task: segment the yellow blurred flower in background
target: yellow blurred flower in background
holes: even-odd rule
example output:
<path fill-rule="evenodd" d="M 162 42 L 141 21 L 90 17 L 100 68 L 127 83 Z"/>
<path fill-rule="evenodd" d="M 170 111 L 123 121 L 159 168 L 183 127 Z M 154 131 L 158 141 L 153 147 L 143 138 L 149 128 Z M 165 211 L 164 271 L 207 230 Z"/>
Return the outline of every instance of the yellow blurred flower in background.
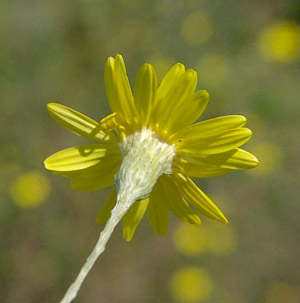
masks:
<path fill-rule="evenodd" d="M 204 56 L 199 60 L 198 69 L 199 73 L 201 73 L 201 77 L 205 82 L 207 85 L 218 86 L 222 84 L 230 75 L 230 69 L 228 59 L 224 56 L 220 54 L 209 54 L 211 55 Z"/>
<path fill-rule="evenodd" d="M 50 192 L 50 184 L 48 178 L 43 174 L 37 171 L 31 171 L 29 172 L 23 173 L 17 176 L 12 182 L 9 188 L 9 193 L 14 203 L 21 208 L 28 209 L 36 207 L 44 203 L 48 196 Z"/>
<path fill-rule="evenodd" d="M 183 254 L 187 256 L 192 256 L 197 255 L 204 251 L 205 250 L 204 241 L 203 235 L 201 233 L 200 228 L 192 228 L 196 226 L 191 226 L 184 224 L 179 224 L 175 230 L 173 236 L 173 242 L 176 249 Z"/>
<path fill-rule="evenodd" d="M 261 53 L 267 60 L 280 62 L 285 63 L 289 63 L 293 62 L 300 57 L 300 26 L 295 23 L 284 21 L 280 21 L 269 26 L 261 33 L 259 41 L 259 45 Z"/>
<path fill-rule="evenodd" d="M 180 33 L 183 40 L 187 45 L 193 46 L 197 46 L 207 41 L 211 37 L 213 30 L 213 28 L 208 16 L 202 12 L 201 11 L 197 11 L 193 13 L 184 18 L 183 23 L 182 21 L 181 29 Z"/>
<path fill-rule="evenodd" d="M 173 275 L 170 280 L 170 292 L 173 298 L 180 302 L 198 302 L 205 299 L 209 296 L 211 292 L 213 287 L 213 283 L 212 279 L 207 271 L 199 268 L 195 266 L 188 266 L 190 267 L 185 267 L 177 271 Z"/>
<path fill-rule="evenodd" d="M 204 225 L 200 226 L 188 225 L 183 223 L 178 225 L 173 235 L 173 242 L 176 249 L 181 253 L 188 257 L 192 256 L 196 256 L 204 252 L 208 252 L 215 253 L 221 255 L 228 254 L 232 252 L 236 249 L 238 240 L 237 234 L 235 232 L 229 225 L 220 229 L 217 225 L 208 223 Z"/>
<path fill-rule="evenodd" d="M 280 282 L 276 282 L 271 284 L 270 284 L 267 289 L 265 296 L 265 303 L 295 303 L 300 301 L 300 292 L 293 286 L 286 283 Z"/>

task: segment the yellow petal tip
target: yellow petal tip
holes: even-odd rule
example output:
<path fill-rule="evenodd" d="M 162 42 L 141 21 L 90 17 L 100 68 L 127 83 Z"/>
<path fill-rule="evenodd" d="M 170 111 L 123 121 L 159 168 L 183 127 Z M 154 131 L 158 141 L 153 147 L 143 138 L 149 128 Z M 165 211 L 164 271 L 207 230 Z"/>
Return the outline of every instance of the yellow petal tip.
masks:
<path fill-rule="evenodd" d="M 116 54 L 116 59 L 123 60 L 123 56 L 120 54 Z"/>
<path fill-rule="evenodd" d="M 245 128 L 249 138 L 251 138 L 253 134 L 253 133 L 250 129 L 246 128 Z"/>
<path fill-rule="evenodd" d="M 209 93 L 207 90 L 201 90 L 204 98 L 207 99 L 209 99 L 210 94 Z"/>
<path fill-rule="evenodd" d="M 202 223 L 202 221 L 200 220 L 198 220 L 193 224 L 197 225 L 201 225 Z"/>
<path fill-rule="evenodd" d="M 97 216 L 94 221 L 95 221 L 96 224 L 101 224 L 103 222 L 99 222 L 101 221 L 97 219 Z"/>
<path fill-rule="evenodd" d="M 153 67 L 150 63 L 146 63 L 144 64 L 146 71 L 151 71 Z"/>
<path fill-rule="evenodd" d="M 104 219 L 102 215 L 101 216 L 97 215 L 94 220 L 96 224 L 100 224 L 105 222 L 108 221 Z"/>
<path fill-rule="evenodd" d="M 197 72 L 196 71 L 192 69 L 188 69 L 185 73 L 186 77 L 189 77 L 187 78 L 191 79 L 195 77 L 197 77 Z"/>
<path fill-rule="evenodd" d="M 165 231 L 155 231 L 155 232 L 157 235 L 162 237 L 166 235 L 167 234 L 167 230 Z"/>
<path fill-rule="evenodd" d="M 192 224 L 195 225 L 200 225 L 202 222 L 199 216 L 198 215 L 194 215 L 193 217 L 193 221 Z"/>
<path fill-rule="evenodd" d="M 47 157 L 44 161 L 43 163 L 45 168 L 49 170 L 50 170 L 48 161 L 49 157 Z M 50 157 L 51 157 L 51 156 L 50 155 Z"/>
<path fill-rule="evenodd" d="M 183 73 L 185 70 L 185 66 L 181 63 L 177 63 L 175 64 L 174 64 L 173 68 L 175 68 L 179 72 Z"/>
<path fill-rule="evenodd" d="M 229 224 L 229 223 L 228 219 L 224 216 L 224 214 L 220 212 L 219 216 L 218 221 L 224 224 Z"/>
<path fill-rule="evenodd" d="M 134 233 L 129 232 L 125 231 L 123 231 L 123 236 L 126 241 L 129 242 L 132 240 Z"/>
<path fill-rule="evenodd" d="M 106 63 L 108 67 L 113 67 L 115 59 L 112 57 L 108 57 L 107 62 L 108 63 Z"/>
<path fill-rule="evenodd" d="M 122 67 L 125 68 L 125 65 L 124 60 L 121 54 L 117 54 L 115 58 L 117 65 L 118 63 L 121 64 Z"/>
<path fill-rule="evenodd" d="M 61 105 L 58 103 L 48 103 L 47 105 L 47 109 L 50 111 L 55 110 L 56 107 Z"/>
<path fill-rule="evenodd" d="M 259 166 L 260 163 L 258 159 L 253 155 L 252 154 L 253 158 L 253 166 L 250 168 L 257 168 L 255 167 Z"/>

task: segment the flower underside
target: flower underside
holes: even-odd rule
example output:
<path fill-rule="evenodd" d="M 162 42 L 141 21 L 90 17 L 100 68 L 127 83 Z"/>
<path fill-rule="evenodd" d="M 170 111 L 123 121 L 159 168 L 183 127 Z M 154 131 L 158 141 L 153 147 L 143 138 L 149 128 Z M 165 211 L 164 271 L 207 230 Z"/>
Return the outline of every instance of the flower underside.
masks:
<path fill-rule="evenodd" d="M 106 65 L 105 82 L 108 100 L 113 113 L 98 122 L 68 107 L 54 103 L 48 104 L 49 113 L 58 123 L 80 136 L 97 141 L 97 144 L 72 147 L 56 153 L 45 160 L 45 166 L 56 174 L 71 178 L 71 185 L 73 189 L 85 191 L 99 190 L 116 184 L 97 216 L 96 221 L 100 223 L 107 221 L 117 201 L 117 195 L 130 195 L 136 200 L 122 219 L 125 240 L 131 240 L 138 225 L 147 210 L 149 222 L 156 233 L 162 235 L 167 232 L 169 221 L 169 212 L 187 223 L 200 224 L 199 213 L 224 223 L 228 222 L 224 215 L 205 193 L 192 181 L 191 177 L 202 178 L 218 176 L 242 169 L 254 168 L 258 164 L 258 160 L 251 153 L 239 148 L 250 139 L 252 134 L 250 130 L 244 127 L 246 123 L 245 117 L 238 115 L 229 115 L 194 123 L 204 111 L 208 103 L 209 95 L 204 89 L 196 91 L 197 81 L 197 73 L 193 70 L 186 70 L 182 64 L 177 63 L 168 72 L 158 86 L 156 72 L 151 64 L 144 64 L 138 73 L 133 94 L 130 87 L 123 58 L 119 55 L 114 58 L 109 58 Z"/>
<path fill-rule="evenodd" d="M 175 146 L 162 142 L 156 138 L 154 133 L 150 130 L 146 129 L 142 129 L 124 138 L 124 139 L 120 144 L 122 155 L 122 163 L 115 179 L 116 188 L 119 193 L 132 195 L 131 200 L 137 201 L 148 197 L 159 176 L 172 173 L 172 163 L 175 153 Z"/>

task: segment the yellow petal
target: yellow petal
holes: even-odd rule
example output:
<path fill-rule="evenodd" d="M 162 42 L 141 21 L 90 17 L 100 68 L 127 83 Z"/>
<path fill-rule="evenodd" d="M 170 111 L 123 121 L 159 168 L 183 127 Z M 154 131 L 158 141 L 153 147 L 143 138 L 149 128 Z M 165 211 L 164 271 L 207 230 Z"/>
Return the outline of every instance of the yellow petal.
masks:
<path fill-rule="evenodd" d="M 194 154 L 204 154 L 208 155 L 227 152 L 240 146 L 244 144 L 251 138 L 252 134 L 251 130 L 244 128 L 238 128 L 214 134 L 198 134 L 200 135 L 184 139 L 177 144 L 177 153 L 180 154 L 182 152 Z"/>
<path fill-rule="evenodd" d="M 105 174 L 103 173 L 98 175 L 94 177 L 84 176 L 85 177 L 79 176 L 75 176 L 71 182 L 70 185 L 72 189 L 80 191 L 98 191 L 113 185 L 114 183 L 115 176 L 118 170 L 118 167 L 114 167 L 109 171 Z"/>
<path fill-rule="evenodd" d="M 176 139 L 181 139 L 201 136 L 205 134 L 205 136 L 212 134 L 221 132 L 236 128 L 243 127 L 247 122 L 246 117 L 239 115 L 230 115 L 226 116 L 223 116 L 212 119 L 207 120 L 196 123 L 185 128 L 178 132 L 175 136 Z"/>
<path fill-rule="evenodd" d="M 158 181 L 160 187 L 161 185 L 162 191 L 164 194 L 164 198 L 169 208 L 173 215 L 187 223 L 194 224 L 200 224 L 201 220 L 197 214 L 190 206 L 182 196 L 179 191 L 177 187 L 172 180 L 168 175 L 162 175 Z"/>
<path fill-rule="evenodd" d="M 214 166 L 210 166 L 203 163 L 201 158 L 191 157 L 177 157 L 174 159 L 173 166 L 177 167 L 185 174 L 189 176 L 199 178 L 203 178 L 214 177 L 224 175 L 234 171 L 235 170 Z"/>
<path fill-rule="evenodd" d="M 254 168 L 259 164 L 258 160 L 255 156 L 248 152 L 242 149 L 238 148 L 228 152 L 219 154 L 211 155 L 207 156 L 204 160 L 205 165 L 214 165 L 222 167 L 222 168 L 234 170 L 239 169 L 249 169 Z"/>
<path fill-rule="evenodd" d="M 159 86 L 157 94 L 157 99 L 159 103 L 160 99 L 164 98 L 167 93 L 174 84 L 178 79 L 185 71 L 185 69 L 184 65 L 180 63 L 177 63 L 171 67 L 166 74 L 162 80 L 160 85 Z"/>
<path fill-rule="evenodd" d="M 166 204 L 166 202 L 164 198 L 164 194 L 162 191 L 161 187 L 155 185 L 150 195 L 149 199 L 149 203 L 147 211 L 149 221 L 152 228 L 158 235 L 165 235 L 168 229 L 169 223 L 169 219 L 168 208 Z"/>
<path fill-rule="evenodd" d="M 110 193 L 104 204 L 102 206 L 95 219 L 95 222 L 99 224 L 105 222 L 110 218 L 112 209 L 113 209 L 116 204 L 117 200 L 117 193 L 115 189 L 113 188 Z"/>
<path fill-rule="evenodd" d="M 212 177 L 226 174 L 239 169 L 250 169 L 255 167 L 258 165 L 258 161 L 256 157 L 250 153 L 244 150 L 238 148 L 227 152 L 218 154 L 210 155 L 200 156 L 196 154 L 186 154 L 182 153 L 174 159 L 174 165 L 182 169 L 188 176 L 200 178 L 207 177 Z"/>
<path fill-rule="evenodd" d="M 71 183 L 71 188 L 80 191 L 94 191 L 106 188 L 114 184 L 114 178 L 120 166 L 121 162 L 121 155 L 111 153 L 102 158 L 101 158 L 100 162 L 95 165 L 91 166 L 87 168 L 78 170 L 70 171 L 54 171 L 54 174 L 66 177 L 74 178 Z"/>
<path fill-rule="evenodd" d="M 62 126 L 76 134 L 86 138 L 101 141 L 107 141 L 111 140 L 116 141 L 116 136 L 112 134 L 108 134 L 103 132 L 100 128 L 99 123 L 92 119 L 72 109 L 57 103 L 48 103 L 47 108 L 51 117 Z"/>
<path fill-rule="evenodd" d="M 157 102 L 157 107 L 155 110 L 156 119 L 155 124 L 157 124 L 159 129 L 162 131 L 167 127 L 169 121 L 173 119 L 173 114 L 177 112 L 179 106 L 183 103 L 185 103 L 188 98 L 192 98 L 194 92 L 197 84 L 197 75 L 196 71 L 190 69 L 183 73 L 174 83 L 163 98 Z"/>
<path fill-rule="evenodd" d="M 185 69 L 184 65 L 180 63 L 177 63 L 171 67 L 163 78 L 158 88 L 155 100 L 155 106 L 152 112 L 151 111 L 150 122 L 151 127 L 157 127 L 160 120 L 161 119 L 160 112 L 157 111 L 158 107 L 157 105 L 159 105 L 165 97 L 166 95 L 170 90 L 176 83 L 180 77 L 185 71 Z"/>
<path fill-rule="evenodd" d="M 136 79 L 136 83 L 134 92 L 134 96 L 137 113 L 139 117 L 140 123 L 143 126 L 147 125 L 154 103 L 157 90 L 157 76 L 155 70 L 151 64 L 144 64 L 141 68 L 138 74 Z"/>
<path fill-rule="evenodd" d="M 209 98 L 209 93 L 205 90 L 199 90 L 190 97 L 185 99 L 185 101 L 180 104 L 173 112 L 171 117 L 168 121 L 166 127 L 168 129 L 168 133 L 173 134 L 190 125 L 198 119 L 202 114 L 206 108 L 208 104 Z"/>
<path fill-rule="evenodd" d="M 107 156 L 98 164 L 86 169 L 77 171 L 65 172 L 70 175 L 68 176 L 73 178 L 73 179 L 70 185 L 72 189 L 80 191 L 95 191 L 103 189 L 108 187 L 114 184 L 115 179 L 115 175 L 116 175 L 119 169 L 121 162 L 120 157 L 114 157 L 110 155 L 109 157 Z"/>
<path fill-rule="evenodd" d="M 119 113 L 127 124 L 131 125 L 135 125 L 136 121 L 136 113 L 134 101 L 128 78 L 126 74 L 125 64 L 121 55 L 117 55 L 115 59 L 111 57 L 108 58 L 105 70 L 105 82 L 107 97 L 111 108 L 113 112 Z"/>
<path fill-rule="evenodd" d="M 78 170 L 70 171 L 69 170 L 63 171 L 64 170 L 58 171 L 53 171 L 54 174 L 67 177 L 93 178 L 99 176 L 106 174 L 112 170 L 116 167 L 118 168 L 120 166 L 121 162 L 121 154 L 119 153 L 108 153 L 108 154 L 101 158 L 99 163 L 96 164 L 87 168 Z"/>
<path fill-rule="evenodd" d="M 134 203 L 127 212 L 124 216 L 122 220 L 123 230 L 123 236 L 126 241 L 131 241 L 132 238 L 138 225 L 143 217 L 148 205 L 149 199 L 150 198 L 147 198 L 142 200 L 134 202 Z"/>
<path fill-rule="evenodd" d="M 229 222 L 219 209 L 204 192 L 202 192 L 194 182 L 188 177 L 180 173 L 176 173 L 172 175 L 178 185 L 178 187 L 181 192 L 190 204 L 198 211 L 208 217 L 227 224 Z"/>
<path fill-rule="evenodd" d="M 84 169 L 90 167 L 99 163 L 103 157 L 104 157 L 108 154 L 118 154 L 120 153 L 119 149 L 117 145 L 109 144 L 96 144 L 92 145 L 85 145 L 74 147 L 68 148 L 60 151 L 48 157 L 44 162 L 45 167 L 50 170 L 57 171 L 72 171 Z"/>

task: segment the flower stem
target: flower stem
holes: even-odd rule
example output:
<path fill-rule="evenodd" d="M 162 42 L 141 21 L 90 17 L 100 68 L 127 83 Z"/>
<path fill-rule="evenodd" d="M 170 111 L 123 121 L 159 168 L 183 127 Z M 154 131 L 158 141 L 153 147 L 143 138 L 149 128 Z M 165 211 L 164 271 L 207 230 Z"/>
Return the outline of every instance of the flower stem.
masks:
<path fill-rule="evenodd" d="M 114 229 L 115 228 L 134 201 L 122 201 L 118 199 L 118 201 L 111 213 L 111 216 L 102 232 L 101 233 L 97 242 L 92 252 L 81 269 L 78 275 L 75 280 L 71 285 L 63 298 L 59 303 L 69 303 L 76 298 L 78 292 L 83 282 L 99 256 L 104 252 L 106 243 L 107 243 Z"/>

